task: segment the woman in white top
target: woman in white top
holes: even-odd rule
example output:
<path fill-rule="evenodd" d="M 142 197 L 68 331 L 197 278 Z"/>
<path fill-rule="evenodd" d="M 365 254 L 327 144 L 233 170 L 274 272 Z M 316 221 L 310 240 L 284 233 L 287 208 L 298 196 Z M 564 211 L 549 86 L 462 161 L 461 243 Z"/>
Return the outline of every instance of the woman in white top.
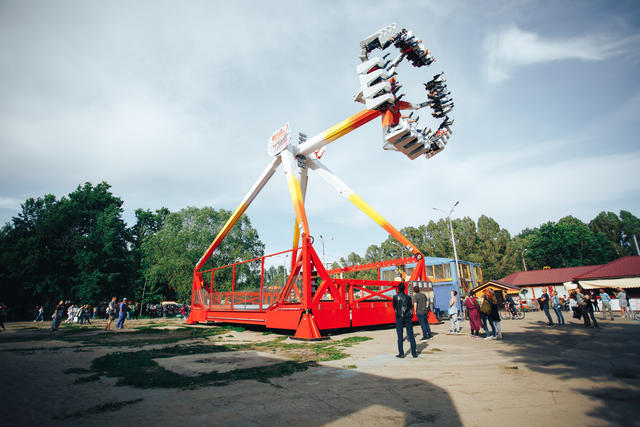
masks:
<path fill-rule="evenodd" d="M 619 305 L 623 315 L 625 317 L 633 318 L 629 310 L 626 293 L 624 292 L 622 288 L 618 288 L 618 292 L 616 296 L 619 302 Z"/>

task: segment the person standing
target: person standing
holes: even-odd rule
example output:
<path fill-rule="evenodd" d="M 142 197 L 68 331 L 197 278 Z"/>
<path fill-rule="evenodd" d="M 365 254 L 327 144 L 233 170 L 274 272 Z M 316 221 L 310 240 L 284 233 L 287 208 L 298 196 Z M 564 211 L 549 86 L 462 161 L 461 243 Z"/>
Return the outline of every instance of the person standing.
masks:
<path fill-rule="evenodd" d="M 568 299 L 568 302 L 569 310 L 573 312 L 577 309 L 577 304 L 575 296 L 572 297 L 571 294 Z"/>
<path fill-rule="evenodd" d="M 64 302 L 61 300 L 55 308 L 53 313 L 52 320 L 51 331 L 53 332 L 57 330 L 58 329 L 64 315 L 65 311 Z"/>
<path fill-rule="evenodd" d="M 421 341 L 427 341 L 433 337 L 428 321 L 427 312 L 428 314 L 428 301 L 426 295 L 420 292 L 420 289 L 418 285 L 414 285 L 414 292 L 412 299 L 414 310 L 422 331 L 422 337 Z M 181 308 L 181 314 L 183 318 L 186 316 L 186 305 Z"/>
<path fill-rule="evenodd" d="M 538 298 L 538 302 L 540 306 L 540 307 L 544 312 L 548 320 L 547 326 L 553 326 L 553 322 L 549 311 L 549 303 L 550 299 L 546 288 L 543 288 L 542 292 L 542 296 Z"/>
<path fill-rule="evenodd" d="M 606 316 L 606 313 L 608 310 L 611 320 L 614 320 L 614 318 L 611 307 L 611 302 L 610 304 L 611 299 L 608 293 L 607 293 L 602 289 L 600 289 L 600 293 L 599 296 L 602 303 L 602 315 L 603 313 L 602 319 L 604 320 Z"/>
<path fill-rule="evenodd" d="M 591 299 L 591 295 L 589 294 L 584 295 L 586 302 L 585 310 L 586 310 L 584 315 L 587 316 L 587 315 L 591 318 L 592 327 L 599 328 L 599 326 L 595 317 L 594 312 L 593 305 Z"/>
<path fill-rule="evenodd" d="M 634 312 L 631 306 L 630 299 L 630 297 L 627 293 L 626 297 L 627 303 L 627 308 L 629 312 L 631 320 L 632 319 L 634 319 Z"/>
<path fill-rule="evenodd" d="M 630 312 L 628 306 L 628 302 L 626 293 L 624 292 L 622 288 L 618 288 L 618 292 L 616 296 L 619 302 L 619 306 L 621 310 L 623 318 L 624 317 L 626 317 L 633 318 L 633 317 Z"/>
<path fill-rule="evenodd" d="M 123 329 L 127 313 L 128 313 L 127 298 L 123 298 L 122 302 L 119 305 L 119 314 L 118 321 L 116 327 L 118 329 Z"/>
<path fill-rule="evenodd" d="M 496 334 L 496 330 L 491 315 L 491 304 L 489 300 L 488 292 L 484 292 L 482 297 L 481 304 L 480 302 L 481 321 L 486 334 L 485 339 L 495 339 Z M 490 334 L 487 324 L 487 320 L 488 321 L 492 331 Z"/>
<path fill-rule="evenodd" d="M 83 305 L 79 305 L 77 308 L 75 315 L 75 323 L 79 323 L 80 325 L 84 324 L 84 314 L 85 306 Z"/>
<path fill-rule="evenodd" d="M 406 329 L 407 337 L 410 344 L 412 357 L 417 358 L 417 348 L 413 330 L 412 315 L 413 317 L 411 298 L 405 294 L 405 282 L 400 282 L 397 289 L 397 293 L 393 298 L 393 306 L 395 313 L 397 338 L 398 354 L 395 356 L 399 358 L 404 358 L 404 354 L 403 343 L 404 339 L 403 334 L 403 329 Z"/>
<path fill-rule="evenodd" d="M 565 326 L 565 322 L 562 313 L 562 305 L 558 296 L 557 290 L 552 292 L 553 296 L 551 298 L 551 305 L 557 317 L 559 326 Z"/>
<path fill-rule="evenodd" d="M 501 321 L 498 308 L 497 301 L 495 294 L 492 290 L 490 294 L 489 300 L 491 307 L 491 312 L 489 316 L 492 320 L 495 327 L 496 334 L 494 335 L 495 339 L 503 339 L 502 332 Z"/>
<path fill-rule="evenodd" d="M 587 310 L 586 305 L 590 303 L 586 299 L 582 292 L 582 290 L 579 286 L 576 290 L 575 295 L 576 300 L 577 308 L 579 312 L 583 318 L 583 322 L 585 329 L 591 326 L 590 320 L 587 314 Z"/>
<path fill-rule="evenodd" d="M 116 297 L 112 297 L 112 299 L 109 303 L 106 310 L 107 318 L 106 324 L 105 331 L 109 331 L 112 322 L 115 318 L 116 312 Z"/>
<path fill-rule="evenodd" d="M 34 320 L 34 322 L 40 321 L 44 321 L 44 309 L 42 305 L 40 306 L 39 306 L 36 317 Z"/>
<path fill-rule="evenodd" d="M 86 304 L 83 313 L 85 322 L 88 324 L 91 324 L 90 317 L 91 319 L 91 314 L 92 310 L 90 305 Z"/>
<path fill-rule="evenodd" d="M 458 319 L 457 295 L 457 291 L 453 290 L 451 292 L 451 298 L 449 302 L 449 306 L 448 313 L 450 318 L 451 326 L 450 333 L 460 334 L 460 327 Z"/>
<path fill-rule="evenodd" d="M 4 332 L 6 329 L 4 323 L 6 321 L 7 313 L 7 307 L 4 305 L 5 304 L 0 302 L 0 326 Z"/>
<path fill-rule="evenodd" d="M 479 337 L 479 332 L 482 326 L 480 311 L 480 305 L 474 296 L 469 296 L 465 299 L 464 304 L 469 314 L 469 318 L 471 333 L 472 337 Z"/>
<path fill-rule="evenodd" d="M 67 318 L 65 321 L 65 323 L 72 323 L 73 319 L 73 316 L 75 308 L 73 304 L 72 304 L 68 307 L 67 312 Z"/>
<path fill-rule="evenodd" d="M 590 298 L 593 308 L 595 312 L 600 312 L 598 300 L 595 291 L 591 291 L 590 294 Z"/>

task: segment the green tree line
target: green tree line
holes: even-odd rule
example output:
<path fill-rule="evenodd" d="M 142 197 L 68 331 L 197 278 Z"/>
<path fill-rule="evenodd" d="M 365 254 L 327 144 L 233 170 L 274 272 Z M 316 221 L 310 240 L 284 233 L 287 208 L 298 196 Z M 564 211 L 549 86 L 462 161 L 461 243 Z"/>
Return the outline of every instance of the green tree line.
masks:
<path fill-rule="evenodd" d="M 112 296 L 146 302 L 165 300 L 189 301 L 194 266 L 232 212 L 223 209 L 187 207 L 174 213 L 163 207 L 154 211 L 139 209 L 135 211 L 135 223 L 128 227 L 123 218 L 123 201 L 112 193 L 108 183 L 85 183 L 66 196 L 59 198 L 51 194 L 25 200 L 19 213 L 0 229 L 0 300 L 10 308 L 11 319 L 28 318 L 39 304 L 51 309 L 60 299 L 83 304 L 96 304 L 106 301 Z M 603 263 L 634 253 L 633 235 L 640 235 L 640 220 L 629 212 L 621 211 L 619 215 L 611 212 L 602 212 L 587 224 L 570 216 L 522 232 L 513 237 L 493 219 L 483 215 L 475 222 L 469 217 L 452 220 L 459 258 L 482 264 L 485 279 L 498 279 L 522 268 L 523 257 L 529 269 L 564 267 Z M 254 258 L 264 255 L 264 246 L 247 216 L 242 217 L 202 270 L 219 266 Z M 452 257 L 453 251 L 447 220 L 442 220 L 400 230 L 428 256 Z M 372 262 L 410 255 L 393 238 L 389 237 L 378 245 L 371 245 L 363 256 L 353 253 L 339 261 L 342 266 Z M 247 263 L 236 269 L 236 288 L 258 288 L 260 283 L 260 263 Z M 285 280 L 286 272 L 283 266 L 271 266 L 265 272 L 265 283 L 279 283 Z M 232 270 L 216 271 L 216 284 L 230 287 Z M 353 275 L 368 279 L 372 272 L 360 272 Z"/>
<path fill-rule="evenodd" d="M 31 316 L 35 307 L 43 304 L 49 313 L 57 301 L 62 300 L 85 304 L 98 304 L 116 296 L 144 302 L 156 302 L 163 300 L 190 301 L 193 267 L 232 213 L 222 209 L 188 207 L 177 212 L 162 208 L 154 211 L 139 209 L 135 211 L 136 222 L 129 228 L 123 219 L 123 201 L 111 193 L 109 184 L 102 182 L 96 185 L 85 183 L 66 196 L 59 199 L 50 194 L 37 198 L 29 198 L 21 206 L 21 212 L 0 229 L 0 300 L 10 308 L 10 319 L 23 319 Z M 264 246 L 247 216 L 243 216 L 214 254 L 217 266 L 263 255 Z M 255 282 L 255 268 L 245 268 L 244 277 L 251 275 Z M 214 267 L 209 262 L 203 269 Z"/>
<path fill-rule="evenodd" d="M 469 216 L 452 220 L 458 255 L 459 259 L 481 264 L 485 280 L 502 278 L 514 272 L 523 270 L 525 265 L 530 270 L 535 269 L 569 267 L 607 263 L 623 256 L 636 254 L 634 235 L 640 237 L 640 220 L 628 211 L 622 210 L 619 215 L 612 212 L 601 212 L 587 224 L 572 216 L 567 216 L 555 222 L 551 221 L 532 229 L 528 228 L 513 237 L 492 218 L 482 215 L 476 223 Z M 399 230 L 427 256 L 453 258 L 453 248 L 447 219 L 441 219 L 424 225 L 406 227 Z M 377 245 L 370 245 L 363 256 L 353 252 L 332 266 L 335 268 L 409 256 L 410 252 L 389 235 L 386 240 Z M 370 271 L 351 273 L 351 277 L 365 279 L 374 278 L 377 273 Z"/>

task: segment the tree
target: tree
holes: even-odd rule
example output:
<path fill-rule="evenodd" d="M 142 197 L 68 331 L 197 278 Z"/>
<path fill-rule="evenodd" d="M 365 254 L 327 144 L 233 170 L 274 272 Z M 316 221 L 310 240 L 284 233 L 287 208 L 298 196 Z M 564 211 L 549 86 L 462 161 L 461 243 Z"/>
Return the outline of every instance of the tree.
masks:
<path fill-rule="evenodd" d="M 157 293 L 158 287 L 148 287 L 143 273 L 142 262 L 142 245 L 144 241 L 154 235 L 163 227 L 170 212 L 165 206 L 153 212 L 150 210 L 137 209 L 135 212 L 136 222 L 130 230 L 131 248 L 131 253 L 135 269 L 133 284 L 133 297 L 139 301 L 157 301 L 161 299 L 161 295 Z"/>
<path fill-rule="evenodd" d="M 226 210 L 219 210 L 209 207 L 202 208 L 188 207 L 177 212 L 168 214 L 161 229 L 156 233 L 144 239 L 141 248 L 143 273 L 151 292 L 170 298 L 176 298 L 181 301 L 188 301 L 190 297 L 193 271 L 195 265 L 232 213 Z M 258 233 L 251 225 L 249 218 L 243 215 L 203 267 L 202 271 L 262 256 L 264 252 L 264 245 L 259 239 Z M 260 287 L 260 263 L 250 263 L 236 269 L 236 289 L 245 289 Z M 216 271 L 214 281 L 216 290 L 230 290 L 232 278 L 232 267 Z"/>
<path fill-rule="evenodd" d="M 480 257 L 478 253 L 478 238 L 476 224 L 470 217 L 456 218 L 452 221 L 456 242 L 457 253 L 460 259 L 473 262 L 480 262 Z"/>
<path fill-rule="evenodd" d="M 449 226 L 446 219 L 439 219 L 438 222 L 430 221 L 426 226 L 425 244 L 423 253 L 427 256 L 442 257 L 452 257 L 453 253 L 453 246 L 451 240 Z"/>
<path fill-rule="evenodd" d="M 560 219 L 557 223 L 549 222 L 542 225 L 530 238 L 530 246 L 527 252 L 527 259 L 532 261 L 533 268 L 540 268 L 547 266 L 554 268 L 599 264 L 609 261 L 608 256 L 613 250 L 612 243 L 605 238 L 594 235 L 587 225 L 575 217 L 569 216 Z"/>
<path fill-rule="evenodd" d="M 488 278 L 501 278 L 511 273 L 517 269 L 516 264 L 516 254 L 511 245 L 511 238 L 509 232 L 505 229 L 501 228 L 495 220 L 484 215 L 478 219 L 477 232 L 477 252 L 479 260 L 483 267 L 483 277 Z"/>
<path fill-rule="evenodd" d="M 113 295 L 123 295 L 129 293 L 132 267 L 128 246 L 128 234 L 122 216 L 122 200 L 110 193 L 110 184 L 102 182 L 95 186 L 87 182 L 68 195 L 58 200 L 52 195 L 27 199 L 21 207 L 21 212 L 3 227 L 1 236 L 0 281 L 7 289 L 9 304 L 24 317 L 35 305 L 42 304 L 52 307 L 58 299 L 67 299 L 77 303 L 97 303 Z"/>
<path fill-rule="evenodd" d="M 633 254 L 637 254 L 636 248 L 636 244 L 634 240 L 634 236 L 638 239 L 640 239 L 640 220 L 628 211 L 622 210 L 620 214 L 621 225 L 623 241 L 623 245 L 627 250 L 626 254 L 630 255 Z"/>

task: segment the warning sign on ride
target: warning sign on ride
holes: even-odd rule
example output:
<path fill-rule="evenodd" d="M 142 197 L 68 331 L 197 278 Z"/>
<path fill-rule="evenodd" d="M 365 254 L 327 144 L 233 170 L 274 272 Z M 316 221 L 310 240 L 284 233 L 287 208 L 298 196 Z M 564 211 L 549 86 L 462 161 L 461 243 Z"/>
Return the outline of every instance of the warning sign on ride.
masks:
<path fill-rule="evenodd" d="M 291 133 L 289 123 L 288 121 L 286 124 L 272 134 L 268 146 L 268 154 L 271 156 L 275 156 L 283 150 L 289 145 L 291 138 Z"/>

